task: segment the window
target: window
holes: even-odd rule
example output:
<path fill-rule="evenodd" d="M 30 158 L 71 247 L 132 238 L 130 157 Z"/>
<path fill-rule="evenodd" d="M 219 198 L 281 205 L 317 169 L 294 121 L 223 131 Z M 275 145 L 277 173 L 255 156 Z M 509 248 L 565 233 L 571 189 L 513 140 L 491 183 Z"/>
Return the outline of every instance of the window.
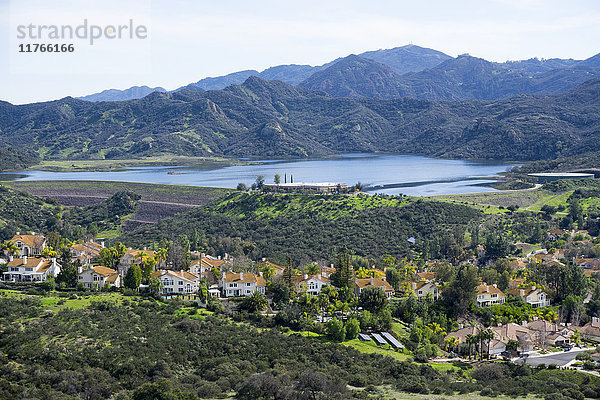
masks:
<path fill-rule="evenodd" d="M 251 286 L 251 283 L 247 282 L 248 283 L 245 283 L 246 288 L 247 287 Z"/>
<path fill-rule="evenodd" d="M 179 281 L 178 283 L 179 285 L 183 285 L 185 283 L 183 281 Z"/>

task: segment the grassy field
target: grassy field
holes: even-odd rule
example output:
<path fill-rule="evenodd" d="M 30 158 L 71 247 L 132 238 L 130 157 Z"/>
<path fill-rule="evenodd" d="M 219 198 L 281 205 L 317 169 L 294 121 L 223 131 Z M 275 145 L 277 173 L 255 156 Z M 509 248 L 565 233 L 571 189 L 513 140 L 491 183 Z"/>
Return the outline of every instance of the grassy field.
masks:
<path fill-rule="evenodd" d="M 520 211 L 535 211 L 539 212 L 544 205 L 558 206 L 561 205 L 567 206 L 567 200 L 573 191 L 568 191 L 561 193 L 556 193 L 537 188 L 533 190 L 513 191 L 504 191 L 464 194 L 433 196 L 429 198 L 433 200 L 473 206 L 487 213 L 504 213 L 509 212 L 506 207 L 518 205 Z"/>
<path fill-rule="evenodd" d="M 34 296 L 41 300 L 43 306 L 49 310 L 56 311 L 67 308 L 72 309 L 79 309 L 87 307 L 93 302 L 98 301 L 108 301 L 120 304 L 127 298 L 120 293 L 77 293 L 74 298 L 70 298 L 68 293 L 53 292 L 43 296 Z M 1 289 L 0 294 L 1 297 L 22 297 L 33 296 L 15 290 Z"/>
<path fill-rule="evenodd" d="M 334 220 L 350 214 L 373 208 L 401 207 L 409 203 L 413 200 L 403 197 L 384 197 L 365 195 L 319 195 L 309 196 L 301 194 L 257 194 L 235 193 L 217 202 L 212 206 L 213 210 L 226 215 L 233 215 L 245 217 L 250 214 L 261 219 L 269 219 L 288 214 L 317 215 Z"/>

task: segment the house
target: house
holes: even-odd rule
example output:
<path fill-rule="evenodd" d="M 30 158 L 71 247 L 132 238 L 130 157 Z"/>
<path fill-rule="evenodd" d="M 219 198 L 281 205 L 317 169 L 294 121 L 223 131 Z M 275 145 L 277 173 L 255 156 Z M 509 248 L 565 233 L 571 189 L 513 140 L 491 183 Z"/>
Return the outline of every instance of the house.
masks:
<path fill-rule="evenodd" d="M 489 306 L 497 304 L 502 304 L 505 302 L 506 296 L 496 285 L 492 285 L 482 284 L 477 287 L 477 296 L 476 300 L 479 307 L 485 306 Z"/>
<path fill-rule="evenodd" d="M 199 288 L 199 276 L 187 271 L 159 270 L 151 274 L 151 279 L 158 279 L 162 282 L 162 287 L 159 293 L 164 295 L 169 294 L 180 294 L 185 295 L 197 293 Z"/>
<path fill-rule="evenodd" d="M 600 318 L 596 317 L 592 317 L 592 320 L 586 324 L 582 327 L 581 327 L 580 331 L 583 337 L 588 340 L 592 340 L 600 342 Z"/>
<path fill-rule="evenodd" d="M 372 278 L 356 279 L 355 280 L 356 287 L 355 290 L 357 297 L 366 287 L 377 287 L 384 291 L 387 298 L 391 298 L 394 294 L 394 290 L 392 286 L 383 278 L 376 278 L 370 277 Z"/>
<path fill-rule="evenodd" d="M 56 277 L 60 272 L 60 265 L 57 263 L 55 257 L 50 260 L 43 258 L 39 258 L 24 256 L 23 257 L 14 259 L 7 264 L 7 271 L 3 275 L 5 281 L 32 282 L 40 282 L 52 277 Z"/>
<path fill-rule="evenodd" d="M 259 263 L 258 268 L 260 270 L 266 266 L 271 267 L 275 270 L 275 272 L 274 276 L 282 276 L 285 270 L 285 267 L 270 262 L 263 258 Z"/>
<path fill-rule="evenodd" d="M 546 238 L 546 240 L 555 241 L 559 239 L 566 233 L 568 234 L 570 232 L 560 229 L 552 229 L 548 231 Z"/>
<path fill-rule="evenodd" d="M 10 240 L 15 244 L 18 249 L 18 257 L 31 256 L 39 256 L 42 252 L 46 246 L 46 238 L 42 235 L 36 235 L 35 233 L 30 235 L 22 235 L 18 233 Z"/>
<path fill-rule="evenodd" d="M 121 277 L 116 270 L 103 266 L 93 266 L 84 270 L 78 274 L 78 282 L 83 284 L 85 288 L 102 288 L 107 285 L 117 287 L 121 287 L 122 285 Z"/>
<path fill-rule="evenodd" d="M 83 265 L 89 264 L 93 261 L 98 260 L 100 255 L 100 251 L 104 248 L 104 242 L 100 243 L 89 241 L 91 242 L 86 242 L 72 245 L 71 248 L 73 258 L 80 260 Z"/>
<path fill-rule="evenodd" d="M 535 308 L 549 306 L 550 302 L 548 295 L 539 288 L 534 287 L 536 286 L 532 286 L 528 288 L 513 288 L 508 290 L 507 293 L 521 297 L 526 303 L 531 304 Z"/>
<path fill-rule="evenodd" d="M 330 279 L 322 276 L 320 274 L 316 275 L 311 275 L 313 276 L 305 275 L 304 274 L 303 279 L 296 284 L 297 289 L 300 290 L 306 289 L 306 293 L 312 295 L 317 296 L 321 291 L 324 286 L 331 286 Z"/>
<path fill-rule="evenodd" d="M 566 326 L 540 319 L 535 320 L 527 323 L 527 327 L 535 334 L 535 338 L 536 344 L 542 346 L 546 345 L 555 346 L 570 342 L 570 338 L 573 334 L 573 330 L 568 326 Z"/>
<path fill-rule="evenodd" d="M 202 252 L 199 259 L 192 261 L 188 268 L 189 272 L 210 283 L 217 283 L 217 280 L 213 271 L 215 270 L 219 271 L 225 265 L 229 264 L 231 262 L 227 259 L 223 259 L 207 255 Z"/>
<path fill-rule="evenodd" d="M 412 290 L 419 300 L 430 298 L 434 300 L 438 300 L 441 295 L 441 287 L 437 282 L 433 281 L 421 281 L 417 282 L 411 282 L 411 288 Z"/>
<path fill-rule="evenodd" d="M 600 259 L 596 258 L 573 258 L 573 263 L 581 267 L 581 268 L 591 270 L 595 270 L 600 269 Z"/>
<path fill-rule="evenodd" d="M 431 281 L 435 280 L 437 273 L 432 271 L 426 271 L 424 272 L 419 272 L 415 273 L 415 279 L 418 281 Z"/>
<path fill-rule="evenodd" d="M 153 257 L 156 252 L 143 249 L 145 250 L 138 250 L 128 249 L 121 257 L 118 264 L 117 269 L 122 276 L 126 275 L 129 269 L 133 264 L 137 265 L 141 268 L 143 260 L 137 255 L 141 253 L 144 254 L 144 258 Z M 160 268 L 164 267 L 164 261 L 161 261 L 161 264 L 156 267 Z"/>
<path fill-rule="evenodd" d="M 529 351 L 533 349 L 534 339 L 534 335 L 525 323 L 521 325 L 513 323 L 510 323 L 491 328 L 494 333 L 495 339 L 499 340 L 506 344 L 511 340 L 515 340 L 519 343 L 518 350 L 521 351 Z"/>
<path fill-rule="evenodd" d="M 517 270 L 526 269 L 527 267 L 527 265 L 523 260 L 519 259 L 516 259 L 509 261 L 509 265 L 512 270 Z"/>
<path fill-rule="evenodd" d="M 513 289 L 517 288 L 521 286 L 525 283 L 526 279 L 524 278 L 517 278 L 513 279 L 510 279 L 508 287 L 509 289 Z"/>
<path fill-rule="evenodd" d="M 265 280 L 262 276 L 246 272 L 226 272 L 221 275 L 219 285 L 225 297 L 236 297 L 251 296 L 256 290 L 264 295 L 266 286 Z"/>

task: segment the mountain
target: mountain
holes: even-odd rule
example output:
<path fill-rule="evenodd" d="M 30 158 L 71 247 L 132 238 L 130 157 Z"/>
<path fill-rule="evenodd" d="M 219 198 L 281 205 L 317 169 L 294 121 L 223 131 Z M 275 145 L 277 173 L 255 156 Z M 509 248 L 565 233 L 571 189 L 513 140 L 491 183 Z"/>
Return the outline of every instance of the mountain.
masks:
<path fill-rule="evenodd" d="M 382 50 L 370 51 L 359 54 L 360 57 L 366 58 L 388 66 L 396 73 L 400 75 L 411 72 L 418 72 L 423 70 L 432 68 L 447 60 L 453 58 L 439 51 L 410 44 L 405 46 Z"/>
<path fill-rule="evenodd" d="M 316 72 L 322 70 L 342 59 L 337 59 L 320 66 L 300 65 L 294 64 L 273 66 L 260 72 L 253 70 L 244 70 L 222 76 L 205 78 L 176 89 L 175 91 L 186 89 L 191 90 L 220 90 L 232 84 L 242 84 L 249 76 L 256 76 L 266 80 L 279 80 L 292 85 L 298 85 Z M 387 65 L 398 74 L 417 71 L 434 66 L 451 57 L 438 51 L 413 45 L 408 45 L 391 49 L 372 51 L 361 54 L 361 56 Z M 114 89 L 79 98 L 90 101 L 115 101 L 135 99 L 143 97 L 150 93 L 141 91 L 125 96 L 119 96 L 119 92 L 126 92 L 135 88 L 131 88 L 124 91 L 119 91 Z M 164 91 L 161 87 L 155 90 Z"/>
<path fill-rule="evenodd" d="M 0 104 L 0 142 L 10 146 L 36 151 L 46 159 L 128 158 L 169 153 L 189 156 L 216 155 L 239 157 L 302 157 L 351 152 L 369 152 L 382 151 L 468 159 L 525 160 L 549 159 L 600 150 L 600 79 L 591 80 L 564 94 L 550 96 L 524 95 L 493 101 L 440 102 L 414 99 L 334 98 L 324 93 L 286 84 L 280 81 L 265 81 L 253 76 L 240 85 L 233 85 L 218 91 L 181 91 L 173 93 L 154 92 L 142 99 L 117 102 L 90 102 L 69 98 L 48 102 L 23 105 Z"/>
<path fill-rule="evenodd" d="M 197 90 L 197 89 L 206 90 L 219 90 L 233 84 L 242 84 L 249 76 L 256 76 L 260 73 L 255 70 L 244 70 L 217 77 L 210 77 L 202 79 L 194 83 L 189 84 L 176 90 L 176 91 L 184 89 Z"/>
<path fill-rule="evenodd" d="M 394 98 L 406 97 L 429 100 L 451 101 L 475 99 L 490 100 L 506 98 L 520 94 L 555 94 L 564 92 L 592 78 L 600 77 L 600 68 L 594 67 L 597 61 L 593 58 L 580 62 L 573 60 L 538 60 L 534 59 L 520 62 L 494 63 L 480 58 L 464 55 L 449 59 L 432 68 L 401 75 L 395 74 L 389 66 L 354 55 L 345 58 L 316 73 L 300 84 L 300 86 L 323 91 L 335 97 L 361 97 Z"/>
<path fill-rule="evenodd" d="M 151 88 L 147 86 L 134 86 L 125 90 L 111 89 L 105 90 L 99 93 L 78 97 L 78 99 L 92 102 L 109 101 L 122 101 L 136 99 L 144 97 L 153 92 L 166 92 L 165 88 L 159 87 Z"/>
<path fill-rule="evenodd" d="M 400 87 L 400 76 L 394 72 L 390 67 L 372 60 L 355 55 L 350 55 L 338 61 L 321 71 L 316 72 L 299 85 L 302 87 L 325 92 L 335 97 L 366 97 L 387 98 L 404 97 Z"/>

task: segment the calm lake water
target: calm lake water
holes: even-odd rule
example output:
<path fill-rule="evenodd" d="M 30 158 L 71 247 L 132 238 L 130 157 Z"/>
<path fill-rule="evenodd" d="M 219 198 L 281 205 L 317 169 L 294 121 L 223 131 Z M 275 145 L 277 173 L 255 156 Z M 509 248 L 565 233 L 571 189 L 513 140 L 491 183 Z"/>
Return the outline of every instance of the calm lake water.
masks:
<path fill-rule="evenodd" d="M 295 182 L 333 182 L 346 183 L 350 186 L 360 181 L 370 193 L 403 194 L 417 196 L 481 192 L 495 190 L 483 185 L 495 182 L 492 178 L 518 164 L 487 163 L 457 160 L 446 160 L 429 158 L 420 156 L 379 154 L 347 154 L 333 158 L 323 159 L 262 161 L 263 164 L 220 167 L 205 169 L 185 167 L 155 167 L 133 168 L 121 171 L 107 172 L 66 172 L 26 171 L 14 177 L 15 180 L 92 180 L 191 185 L 234 188 L 241 182 L 249 186 L 253 183 L 258 175 L 264 175 L 267 183 L 272 182 L 274 174 L 279 173 L 283 180 L 284 174 L 292 175 Z M 181 174 L 169 175 L 170 170 Z"/>

